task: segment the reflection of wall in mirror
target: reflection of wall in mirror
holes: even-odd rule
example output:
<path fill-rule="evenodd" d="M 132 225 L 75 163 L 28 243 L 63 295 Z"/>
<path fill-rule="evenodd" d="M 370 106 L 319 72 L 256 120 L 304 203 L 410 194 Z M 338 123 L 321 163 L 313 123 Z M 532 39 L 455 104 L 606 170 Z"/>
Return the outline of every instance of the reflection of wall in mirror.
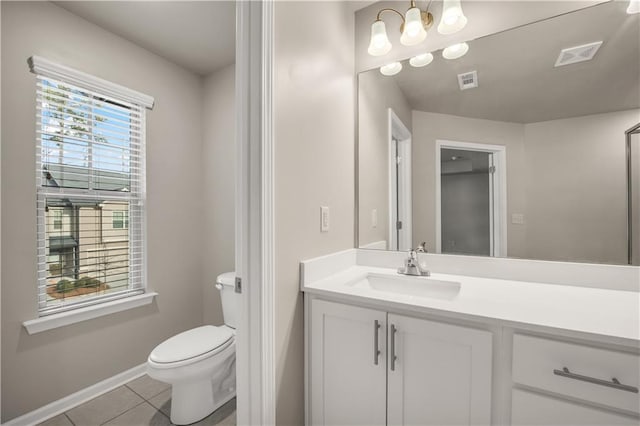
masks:
<path fill-rule="evenodd" d="M 527 257 L 542 259 L 567 260 L 622 264 L 627 263 L 627 216 L 625 154 L 625 143 L 624 132 L 640 120 L 640 110 L 630 110 L 536 123 L 525 125 L 525 149 L 527 160 Z"/>
<path fill-rule="evenodd" d="M 388 108 L 392 108 L 395 113 L 407 128 L 411 129 L 412 125 L 411 108 L 394 80 L 383 76 L 377 72 L 359 74 L 359 120 L 358 124 L 359 132 L 359 216 L 358 220 L 359 228 L 359 246 L 376 247 L 388 247 L 388 224 L 389 220 L 388 197 L 388 154 L 389 150 L 388 131 Z M 372 213 L 373 209 L 377 210 L 377 224 L 374 228 L 372 221 Z"/>
<path fill-rule="evenodd" d="M 616 263 L 626 263 L 626 198 L 624 160 L 625 153 L 623 132 L 640 120 L 638 109 L 618 112 L 527 124 L 509 123 L 413 111 L 414 241 L 426 241 L 432 248 L 435 244 L 435 176 L 435 139 L 443 139 L 503 145 L 507 146 L 507 177 L 508 219 L 514 213 L 524 214 L 524 224 L 508 223 L 508 256 L 540 259 Z"/>

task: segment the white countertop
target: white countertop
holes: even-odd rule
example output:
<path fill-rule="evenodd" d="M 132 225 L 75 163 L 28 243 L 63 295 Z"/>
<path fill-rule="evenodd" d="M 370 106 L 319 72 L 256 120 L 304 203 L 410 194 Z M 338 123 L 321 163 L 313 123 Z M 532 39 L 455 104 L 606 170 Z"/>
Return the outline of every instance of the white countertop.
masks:
<path fill-rule="evenodd" d="M 399 294 L 344 285 L 369 273 L 398 274 L 394 269 L 357 265 L 350 266 L 327 277 L 302 283 L 302 290 L 307 293 L 328 296 L 352 302 L 361 302 L 398 309 L 459 316 L 483 320 L 491 323 L 504 322 L 549 328 L 572 332 L 593 334 L 618 339 L 636 346 L 640 339 L 640 292 L 616 290 L 491 278 L 484 278 L 438 273 L 433 273 L 430 279 L 459 282 L 461 286 L 458 294 L 450 300 Z"/>

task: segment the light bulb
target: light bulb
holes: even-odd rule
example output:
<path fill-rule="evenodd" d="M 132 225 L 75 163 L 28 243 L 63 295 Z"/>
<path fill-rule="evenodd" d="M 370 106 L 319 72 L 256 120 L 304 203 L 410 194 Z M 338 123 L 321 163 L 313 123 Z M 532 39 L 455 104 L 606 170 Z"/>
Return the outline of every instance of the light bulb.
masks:
<path fill-rule="evenodd" d="M 462 42 L 448 47 L 443 50 L 442 55 L 445 59 L 457 59 L 463 56 L 468 52 L 469 48 L 468 44 L 466 42 Z"/>
<path fill-rule="evenodd" d="M 371 27 L 371 35 L 370 44 L 368 48 L 368 53 L 373 56 L 379 56 L 384 55 L 391 50 L 392 46 L 387 36 L 386 30 L 386 26 L 382 20 L 378 20 L 373 23 Z"/>
<path fill-rule="evenodd" d="M 420 9 L 416 7 L 407 10 L 405 17 L 404 29 L 400 39 L 401 43 L 406 46 L 412 46 L 421 43 L 426 38 L 427 34 L 424 28 Z"/>
<path fill-rule="evenodd" d="M 411 66 L 416 67 L 421 67 L 425 66 L 429 64 L 433 61 L 434 57 L 431 53 L 424 53 L 410 58 L 409 62 Z"/>
<path fill-rule="evenodd" d="M 640 0 L 629 0 L 629 4 L 627 10 L 626 9 L 627 14 L 633 14 L 640 13 Z"/>
<path fill-rule="evenodd" d="M 388 76 L 392 76 L 399 73 L 402 69 L 402 64 L 399 62 L 395 62 L 384 65 L 380 69 L 380 71 L 383 75 Z"/>
<path fill-rule="evenodd" d="M 460 0 L 444 0 L 442 17 L 438 27 L 438 32 L 444 35 L 452 34 L 460 30 L 466 26 L 467 20 L 462 10 Z"/>

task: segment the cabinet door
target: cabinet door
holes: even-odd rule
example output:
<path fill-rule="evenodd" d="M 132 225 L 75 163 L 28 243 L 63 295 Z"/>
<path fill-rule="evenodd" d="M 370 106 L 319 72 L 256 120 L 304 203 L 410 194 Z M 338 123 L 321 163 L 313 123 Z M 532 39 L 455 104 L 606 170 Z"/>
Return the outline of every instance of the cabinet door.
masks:
<path fill-rule="evenodd" d="M 312 425 L 384 425 L 386 420 L 386 313 L 379 311 L 319 300 L 313 300 L 311 306 L 311 337 L 309 341 L 309 367 L 310 417 Z M 381 353 L 376 355 L 376 349 Z"/>
<path fill-rule="evenodd" d="M 512 425 L 538 425 L 543 426 L 552 425 L 556 426 L 569 425 L 594 425 L 602 426 L 625 425 L 638 425 L 638 419 L 633 417 L 615 413 L 556 398 L 516 389 L 512 393 Z"/>
<path fill-rule="evenodd" d="M 492 336 L 490 332 L 402 316 L 388 314 L 389 356 L 388 363 L 388 425 L 474 425 L 491 424 L 491 414 Z"/>

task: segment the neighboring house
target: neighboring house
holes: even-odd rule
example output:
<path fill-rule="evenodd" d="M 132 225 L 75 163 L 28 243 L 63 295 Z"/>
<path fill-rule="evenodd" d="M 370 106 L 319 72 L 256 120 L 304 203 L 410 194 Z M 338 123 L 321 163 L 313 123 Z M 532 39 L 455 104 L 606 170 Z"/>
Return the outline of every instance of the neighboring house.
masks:
<path fill-rule="evenodd" d="M 97 279 L 113 288 L 127 285 L 129 270 L 129 207 L 127 201 L 92 200 L 61 198 L 57 199 L 49 198 L 47 202 L 46 215 L 46 248 L 49 284 L 54 284 L 64 278 L 72 280 L 87 276 Z M 87 178 L 86 168 L 48 164 L 44 171 L 48 186 L 87 187 Z M 94 170 L 92 187 L 98 186 L 102 189 L 117 191 L 127 190 L 125 184 L 128 175 L 115 172 Z"/>

